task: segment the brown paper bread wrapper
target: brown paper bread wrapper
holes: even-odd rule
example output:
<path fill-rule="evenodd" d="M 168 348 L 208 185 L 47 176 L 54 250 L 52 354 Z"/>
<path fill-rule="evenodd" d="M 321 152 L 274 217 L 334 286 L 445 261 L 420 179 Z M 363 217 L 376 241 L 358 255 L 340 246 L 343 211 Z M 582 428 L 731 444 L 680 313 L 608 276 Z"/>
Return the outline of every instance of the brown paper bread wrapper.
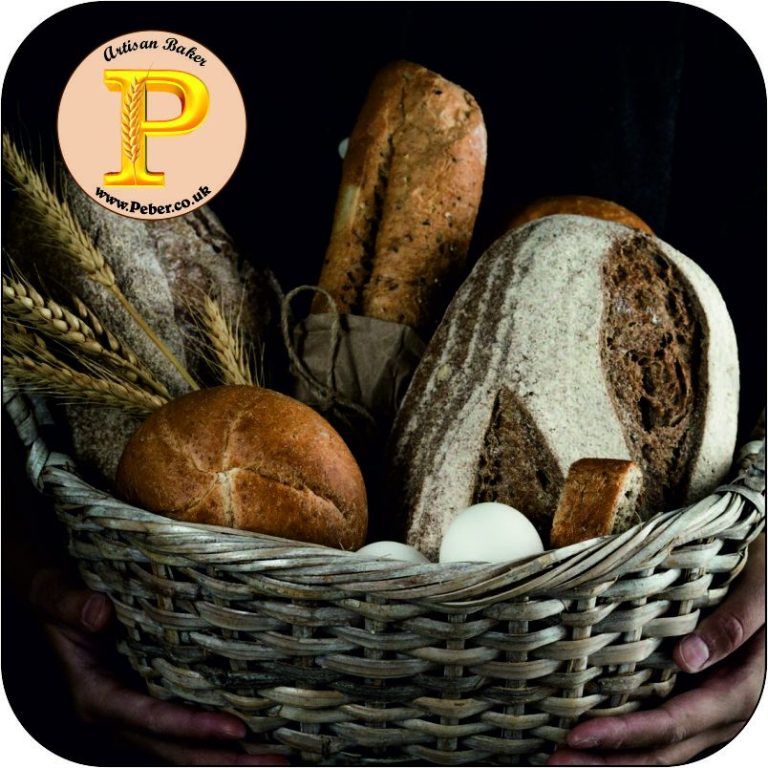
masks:
<path fill-rule="evenodd" d="M 425 348 L 424 342 L 412 328 L 392 322 L 361 316 L 332 313 L 312 314 L 293 326 L 290 318 L 290 300 L 301 290 L 317 290 L 303 287 L 288 293 L 283 306 L 283 335 L 290 361 L 293 380 L 291 395 L 320 412 L 342 436 L 360 465 L 365 478 L 369 500 L 374 501 L 381 478 L 386 444 L 395 415 Z M 378 534 L 375 516 L 371 516 L 369 531 L 371 539 Z"/>
<path fill-rule="evenodd" d="M 424 348 L 424 343 L 411 328 L 386 321 L 354 315 L 319 314 L 309 316 L 293 329 L 293 348 L 302 368 L 298 368 L 292 359 L 294 382 L 293 396 L 322 412 L 338 428 L 349 442 L 365 445 L 375 435 L 386 437 L 397 409 Z"/>

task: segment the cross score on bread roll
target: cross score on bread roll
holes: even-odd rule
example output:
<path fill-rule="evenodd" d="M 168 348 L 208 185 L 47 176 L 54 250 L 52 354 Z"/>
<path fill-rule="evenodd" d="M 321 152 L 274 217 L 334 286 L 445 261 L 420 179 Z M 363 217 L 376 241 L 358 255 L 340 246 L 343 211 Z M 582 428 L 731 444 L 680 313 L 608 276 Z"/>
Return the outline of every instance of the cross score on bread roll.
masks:
<path fill-rule="evenodd" d="M 117 490 L 121 497 L 148 510 L 183 521 L 232 527 L 346 549 L 357 549 L 364 543 L 367 527 L 367 506 L 365 489 L 359 468 L 344 442 L 328 423 L 312 409 L 284 395 L 263 388 L 247 386 L 223 386 L 194 392 L 172 401 L 153 413 L 132 436 L 121 458 L 117 473 Z"/>
<path fill-rule="evenodd" d="M 340 312 L 358 314 L 396 322 L 427 332 L 435 326 L 462 276 L 480 201 L 486 158 L 486 131 L 481 111 L 471 94 L 437 74 L 412 62 L 398 61 L 378 72 L 348 142 L 334 217 L 333 230 L 318 285 L 332 295 Z M 318 297 L 312 308 L 316 312 L 328 311 L 324 300 Z"/>
<path fill-rule="evenodd" d="M 617 224 L 579 216 L 549 216 L 502 236 L 481 258 L 454 298 L 420 362 L 394 425 L 390 454 L 390 479 L 410 543 L 434 560 L 443 533 L 458 509 L 487 499 L 512 505 L 528 516 L 546 541 L 569 466 L 584 456 L 636 461 L 645 475 L 636 508 L 642 518 L 702 496 L 714 488 L 727 471 L 734 450 L 738 399 L 738 366 L 735 334 L 724 303 L 714 284 L 696 264 L 661 240 Z"/>

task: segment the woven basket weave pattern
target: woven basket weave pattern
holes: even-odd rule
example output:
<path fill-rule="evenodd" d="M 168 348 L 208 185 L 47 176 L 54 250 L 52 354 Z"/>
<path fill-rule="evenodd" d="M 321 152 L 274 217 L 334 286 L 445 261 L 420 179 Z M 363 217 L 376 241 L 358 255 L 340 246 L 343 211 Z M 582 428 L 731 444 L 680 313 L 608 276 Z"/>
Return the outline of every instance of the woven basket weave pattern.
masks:
<path fill-rule="evenodd" d="M 126 632 L 120 646 L 153 695 L 233 712 L 246 722 L 252 733 L 243 745 L 251 752 L 281 752 L 312 762 L 387 763 L 422 760 L 442 765 L 542 763 L 580 717 L 627 713 L 672 690 L 677 673 L 670 653 L 675 640 L 695 628 L 701 609 L 719 603 L 746 561 L 746 548 L 764 526 L 764 442 L 749 443 L 736 480 L 690 508 L 664 513 L 622 534 L 566 547 L 518 564 L 405 565 L 214 526 L 182 524 L 134 508 L 80 481 L 66 455 L 50 452 L 41 437 L 47 417 L 42 404 L 11 395 L 5 403 L 29 452 L 28 469 L 39 488 L 53 497 L 88 587 L 110 594 Z"/>

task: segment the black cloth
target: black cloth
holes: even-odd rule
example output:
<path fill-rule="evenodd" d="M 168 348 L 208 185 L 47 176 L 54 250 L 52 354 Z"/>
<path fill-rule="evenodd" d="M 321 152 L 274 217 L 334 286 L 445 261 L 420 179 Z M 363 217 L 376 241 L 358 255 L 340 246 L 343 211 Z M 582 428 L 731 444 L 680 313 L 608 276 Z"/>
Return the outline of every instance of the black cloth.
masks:
<path fill-rule="evenodd" d="M 619 201 L 647 221 L 659 236 L 699 263 L 719 286 L 732 315 L 739 340 L 743 376 L 740 433 L 744 438 L 765 402 L 765 319 L 766 102 L 759 66 L 743 40 L 725 23 L 701 9 L 676 3 L 109 3 L 76 5 L 42 24 L 22 44 L 7 74 L 2 101 L 3 127 L 50 159 L 54 150 L 57 103 L 69 76 L 84 57 L 105 40 L 144 29 L 170 30 L 197 40 L 221 57 L 239 84 L 248 108 L 247 147 L 235 175 L 211 204 L 244 253 L 273 267 L 284 288 L 316 282 L 329 234 L 340 171 L 337 145 L 350 131 L 374 73 L 391 59 L 404 58 L 423 64 L 470 90 L 483 108 L 488 131 L 488 166 L 482 205 L 471 252 L 476 257 L 493 241 L 514 209 L 541 195 L 580 193 Z M 54 672 L 42 641 L 31 643 L 35 626 L 18 601 L 3 598 L 3 674 L 9 699 L 35 737 L 69 759 L 106 765 L 138 764 L 103 743 L 84 743 L 70 718 L 41 718 L 33 699 L 42 682 L 14 672 L 16 659 L 34 649 L 41 678 Z M 2 489 L 13 505 L 26 490 L 18 488 L 19 461 L 4 459 Z M 2 542 L 11 544 L 5 517 L 13 511 L 5 504 Z M 17 446 L 12 435 L 4 434 L 6 458 Z"/>

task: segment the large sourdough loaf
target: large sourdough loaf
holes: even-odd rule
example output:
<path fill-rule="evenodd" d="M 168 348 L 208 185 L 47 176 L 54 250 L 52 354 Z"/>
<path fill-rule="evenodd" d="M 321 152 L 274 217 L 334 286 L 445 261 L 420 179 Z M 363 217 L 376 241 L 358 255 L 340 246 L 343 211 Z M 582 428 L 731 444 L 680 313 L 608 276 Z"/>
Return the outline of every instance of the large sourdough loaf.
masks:
<path fill-rule="evenodd" d="M 533 222 L 500 238 L 481 258 L 451 303 L 417 370 L 397 418 L 391 442 L 391 483 L 401 501 L 408 542 L 434 558 L 444 530 L 457 511 L 477 501 L 496 500 L 513 505 L 529 516 L 545 541 L 569 465 L 583 457 L 634 460 L 645 474 L 636 510 L 643 518 L 711 491 L 729 468 L 735 441 L 738 393 L 738 366 L 735 334 L 723 300 L 711 280 L 695 263 L 657 238 L 614 223 L 577 216 L 552 216 Z"/>

